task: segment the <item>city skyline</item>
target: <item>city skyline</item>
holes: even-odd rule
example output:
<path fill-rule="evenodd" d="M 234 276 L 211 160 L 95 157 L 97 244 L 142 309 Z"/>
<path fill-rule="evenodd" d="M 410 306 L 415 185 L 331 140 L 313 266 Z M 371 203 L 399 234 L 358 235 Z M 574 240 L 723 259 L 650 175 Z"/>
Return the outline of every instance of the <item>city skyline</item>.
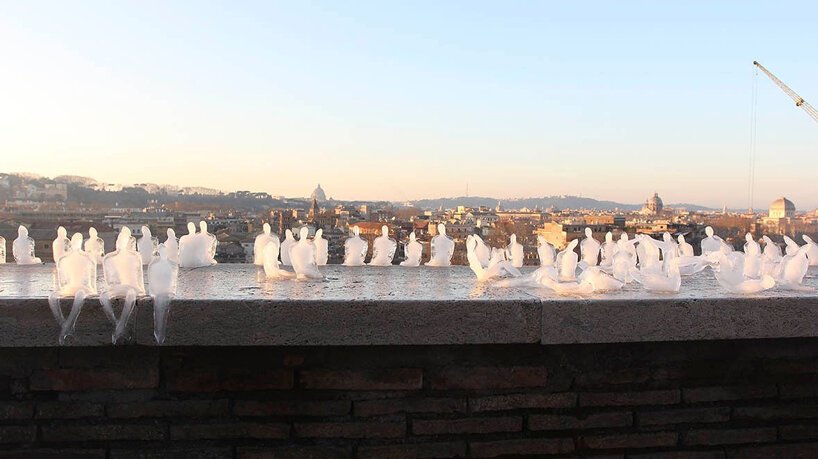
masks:
<path fill-rule="evenodd" d="M 0 80 L 3 170 L 46 175 L 82 175 L 119 183 L 151 182 L 299 196 L 320 182 L 333 198 L 402 201 L 467 194 L 505 198 L 558 195 L 578 195 L 637 204 L 657 190 L 667 203 L 686 202 L 714 207 L 747 208 L 748 202 L 749 113 L 754 59 L 758 59 L 808 100 L 818 97 L 818 64 L 804 59 L 818 35 L 807 20 L 817 9 L 812 3 L 669 5 L 636 2 L 550 5 L 520 2 L 504 6 L 481 1 L 468 5 L 424 3 L 383 5 L 379 3 L 331 4 L 246 3 L 228 8 L 218 4 L 9 2 L 0 7 L 0 51 L 6 58 Z M 761 209 L 783 194 L 804 210 L 818 207 L 810 182 L 818 164 L 818 128 L 762 75 L 758 76 L 758 154 L 754 208 Z"/>

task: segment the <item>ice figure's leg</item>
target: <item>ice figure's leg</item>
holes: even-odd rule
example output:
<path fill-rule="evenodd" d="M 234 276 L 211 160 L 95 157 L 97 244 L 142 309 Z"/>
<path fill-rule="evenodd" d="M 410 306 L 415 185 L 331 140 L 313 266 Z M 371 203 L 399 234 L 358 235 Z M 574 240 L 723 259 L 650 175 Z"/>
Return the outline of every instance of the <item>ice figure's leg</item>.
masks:
<path fill-rule="evenodd" d="M 64 341 L 68 336 L 73 335 L 76 323 L 85 299 L 89 295 L 84 289 L 80 289 L 75 294 L 71 310 L 68 316 L 61 325 L 60 344 L 64 344 Z"/>
<path fill-rule="evenodd" d="M 111 322 L 112 324 L 116 325 L 116 318 L 113 311 L 112 304 L 112 300 L 114 295 L 113 291 L 106 291 L 100 295 L 100 303 L 105 314 Z"/>
<path fill-rule="evenodd" d="M 116 327 L 112 339 L 113 345 L 123 336 L 131 314 L 134 308 L 136 300 L 136 291 L 133 289 L 128 289 L 124 299 L 123 309 L 119 319 L 116 322 Z"/>
<path fill-rule="evenodd" d="M 49 306 L 60 328 L 65 320 L 65 319 L 60 306 L 60 297 L 59 292 L 54 291 L 49 297 L 48 300 Z"/>
<path fill-rule="evenodd" d="M 166 337 L 166 328 L 169 311 L 169 305 L 171 301 L 171 296 L 167 294 L 159 294 L 153 296 L 154 308 L 154 334 L 157 344 L 163 344 Z"/>

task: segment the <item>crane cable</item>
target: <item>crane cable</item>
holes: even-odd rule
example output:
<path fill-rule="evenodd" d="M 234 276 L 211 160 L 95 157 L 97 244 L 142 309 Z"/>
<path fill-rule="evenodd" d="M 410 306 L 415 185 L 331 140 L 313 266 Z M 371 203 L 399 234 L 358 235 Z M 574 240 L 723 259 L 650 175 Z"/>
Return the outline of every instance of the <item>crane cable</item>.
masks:
<path fill-rule="evenodd" d="M 758 75 L 758 69 L 754 64 L 754 68 L 752 83 L 750 118 L 750 135 L 749 150 L 748 205 L 749 212 L 753 212 L 754 206 L 754 192 L 755 172 L 756 160 L 757 138 L 757 97 Z"/>

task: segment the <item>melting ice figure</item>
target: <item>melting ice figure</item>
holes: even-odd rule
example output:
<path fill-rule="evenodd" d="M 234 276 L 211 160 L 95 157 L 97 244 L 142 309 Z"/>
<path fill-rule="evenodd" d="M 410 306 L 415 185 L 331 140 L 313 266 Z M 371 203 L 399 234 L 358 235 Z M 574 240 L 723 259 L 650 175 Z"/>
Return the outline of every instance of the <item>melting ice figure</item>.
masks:
<path fill-rule="evenodd" d="M 608 272 L 612 271 L 615 256 L 618 250 L 618 246 L 617 243 L 613 241 L 613 235 L 609 230 L 605 236 L 605 240 L 600 247 L 601 261 L 600 265 L 602 269 Z"/>
<path fill-rule="evenodd" d="M 107 291 L 100 295 L 100 302 L 106 315 L 116 327 L 111 339 L 115 344 L 124 333 L 138 296 L 145 294 L 142 259 L 140 255 L 130 247 L 130 232 L 124 226 L 116 241 L 116 250 L 106 255 L 103 259 L 103 270 Z M 112 301 L 116 298 L 124 298 L 123 309 L 118 319 L 113 310 Z"/>
<path fill-rule="evenodd" d="M 584 230 L 585 237 L 580 244 L 580 249 L 582 256 L 583 266 L 597 266 L 599 257 L 600 243 L 593 238 L 593 234 L 591 229 L 586 227 Z"/>
<path fill-rule="evenodd" d="M 455 244 L 453 240 L 446 235 L 446 229 L 444 224 L 440 223 L 438 226 L 438 234 L 431 239 L 431 256 L 430 261 L 425 264 L 428 266 L 451 266 L 451 259 L 454 252 Z"/>
<path fill-rule="evenodd" d="M 483 267 L 488 267 L 490 261 L 491 255 L 491 249 L 483 240 L 479 235 L 473 235 L 476 242 L 476 246 L 475 253 L 479 262 L 480 262 Z"/>
<path fill-rule="evenodd" d="M 275 243 L 275 241 L 271 241 L 263 248 L 264 264 L 263 263 L 265 274 L 268 279 L 279 279 L 295 277 L 295 274 L 280 268 L 279 261 L 279 256 L 280 244 Z"/>
<path fill-rule="evenodd" d="M 165 245 L 167 242 L 158 248 L 158 256 L 153 258 L 148 266 L 148 293 L 152 297 L 154 305 L 154 336 L 157 344 L 163 344 L 166 337 L 166 327 L 170 303 L 177 291 L 179 266 L 177 262 L 169 258 L 169 248 Z"/>
<path fill-rule="evenodd" d="M 811 291 L 814 289 L 801 285 L 809 267 L 809 261 L 807 258 L 808 245 L 800 247 L 791 238 L 784 236 L 786 247 L 786 254 L 781 260 L 774 272 L 774 276 L 778 284 L 784 288 L 794 290 Z"/>
<path fill-rule="evenodd" d="M 35 242 L 32 238 L 28 236 L 28 229 L 21 225 L 18 228 L 18 237 L 12 242 L 12 253 L 16 263 L 19 265 L 42 264 L 41 259 L 35 256 Z"/>
<path fill-rule="evenodd" d="M 152 236 L 150 229 L 146 226 L 142 226 L 141 229 L 142 235 L 137 244 L 138 253 L 141 257 L 143 266 L 149 264 L 158 251 L 159 243 L 158 238 Z"/>
<path fill-rule="evenodd" d="M 316 232 L 314 237 L 313 242 L 315 249 L 315 257 L 316 265 L 323 266 L 327 264 L 328 260 L 328 243 L 327 239 L 323 238 L 323 229 L 319 228 Z"/>
<path fill-rule="evenodd" d="M 558 272 L 558 281 L 563 282 L 572 282 L 576 280 L 576 270 L 578 261 L 578 257 L 574 250 L 579 243 L 579 239 L 575 239 L 570 242 L 566 248 L 557 255 L 556 260 L 556 264 Z"/>
<path fill-rule="evenodd" d="M 179 242 L 176 236 L 175 231 L 171 228 L 167 228 L 167 239 L 161 244 L 164 246 L 168 260 L 172 261 L 178 265 L 179 263 Z"/>
<path fill-rule="evenodd" d="M 85 298 L 91 295 L 96 295 L 97 264 L 92 256 L 82 251 L 83 239 L 81 233 L 75 233 L 70 240 L 68 251 L 61 256 L 57 262 L 57 272 L 58 288 L 49 297 L 49 306 L 60 327 L 58 341 L 62 345 L 67 337 L 72 335 Z M 73 297 L 74 299 L 69 315 L 65 318 L 60 305 L 60 298 Z"/>
<path fill-rule="evenodd" d="M 300 229 L 299 240 L 291 249 L 290 254 L 292 265 L 298 279 L 323 279 L 323 276 L 318 269 L 315 259 L 315 247 L 312 241 L 308 240 L 309 230 L 306 226 Z"/>
<path fill-rule="evenodd" d="M 802 238 L 806 243 L 807 247 L 806 254 L 809 262 L 809 266 L 818 266 L 818 245 L 807 235 L 803 235 Z"/>
<path fill-rule="evenodd" d="M 216 236 L 212 234 L 207 231 L 207 222 L 203 220 L 199 222 L 200 232 L 199 237 L 203 238 L 203 242 L 202 242 L 205 247 L 205 251 L 208 263 L 212 265 L 218 263 L 215 259 L 217 250 L 218 242 Z"/>
<path fill-rule="evenodd" d="M 554 248 L 551 244 L 547 242 L 544 236 L 538 234 L 537 238 L 538 240 L 538 255 L 540 263 L 540 266 L 553 266 L 555 262 L 556 257 L 556 253 Z"/>
<path fill-rule="evenodd" d="M 474 235 L 469 235 L 466 240 L 467 258 L 470 267 L 477 277 L 478 281 L 485 281 L 498 278 L 510 276 L 515 277 L 520 277 L 521 273 L 512 263 L 504 259 L 504 253 L 501 249 L 497 251 L 498 255 L 492 258 L 487 268 L 484 268 L 477 255 L 478 241 Z"/>
<path fill-rule="evenodd" d="M 681 274 L 678 267 L 678 258 L 670 263 L 667 271 L 660 269 L 639 267 L 641 269 L 631 268 L 630 273 L 631 277 L 645 288 L 648 292 L 667 293 L 678 293 L 681 285 Z"/>
<path fill-rule="evenodd" d="M 410 266 L 415 267 L 420 265 L 421 261 L 423 248 L 421 243 L 416 240 L 416 236 L 414 230 L 409 236 L 409 241 L 405 245 L 404 250 L 406 258 L 401 264 L 401 266 Z"/>
<path fill-rule="evenodd" d="M 510 238 L 510 242 L 506 249 L 506 256 L 510 261 L 513 267 L 518 268 L 522 267 L 524 263 L 524 249 L 523 245 L 517 242 L 516 234 L 511 234 Z"/>
<path fill-rule="evenodd" d="M 372 266 L 391 266 L 397 246 L 397 242 L 388 236 L 388 225 L 383 225 L 381 229 L 382 234 L 373 241 L 373 253 L 369 265 Z"/>
<path fill-rule="evenodd" d="M 360 237 L 360 231 L 357 225 L 352 228 L 353 235 L 346 240 L 344 245 L 345 249 L 345 256 L 343 265 L 348 266 L 363 266 L 368 248 L 368 243 Z"/>
<path fill-rule="evenodd" d="M 98 236 L 98 231 L 93 227 L 89 227 L 89 239 L 84 242 L 84 251 L 94 259 L 97 264 L 101 264 L 103 256 L 105 255 L 104 240 Z"/>
<path fill-rule="evenodd" d="M 280 244 L 280 252 L 281 264 L 284 266 L 292 266 L 290 255 L 290 250 L 297 242 L 294 238 L 292 230 L 288 229 L 285 232 L 285 239 Z"/>
<path fill-rule="evenodd" d="M 278 237 L 273 236 L 271 233 L 271 229 L 270 224 L 265 222 L 263 225 L 263 232 L 256 236 L 254 243 L 254 264 L 258 266 L 263 266 L 263 250 L 266 245 L 274 240 L 278 241 Z"/>
<path fill-rule="evenodd" d="M 57 230 L 57 236 L 52 243 L 52 251 L 53 259 L 55 263 L 70 249 L 71 243 L 67 236 L 67 232 L 65 228 L 60 225 Z"/>
<path fill-rule="evenodd" d="M 0 237 L 0 264 L 5 264 L 6 262 L 6 240 L 1 235 Z"/>

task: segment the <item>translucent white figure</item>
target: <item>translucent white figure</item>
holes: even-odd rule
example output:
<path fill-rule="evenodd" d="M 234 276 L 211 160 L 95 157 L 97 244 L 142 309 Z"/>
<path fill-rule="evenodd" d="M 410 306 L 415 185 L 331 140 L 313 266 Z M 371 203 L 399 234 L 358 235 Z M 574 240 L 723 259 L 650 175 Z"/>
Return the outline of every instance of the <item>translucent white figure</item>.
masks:
<path fill-rule="evenodd" d="M 299 240 L 291 249 L 290 254 L 292 265 L 298 279 L 323 279 L 323 275 L 319 271 L 315 259 L 315 246 L 308 238 L 309 232 L 309 228 L 303 227 L 300 229 Z"/>
<path fill-rule="evenodd" d="M 538 255 L 540 263 L 540 266 L 552 266 L 555 262 L 556 257 L 556 253 L 554 247 L 549 243 L 547 241 L 544 236 L 538 234 Z"/>
<path fill-rule="evenodd" d="M 175 231 L 171 228 L 167 228 L 167 238 L 162 244 L 165 248 L 167 259 L 177 264 L 178 266 L 179 260 L 179 242 L 176 236 Z"/>
<path fill-rule="evenodd" d="M 65 228 L 60 225 L 57 230 L 57 236 L 52 243 L 52 253 L 55 264 L 70 248 L 71 243 L 67 236 L 67 232 Z"/>
<path fill-rule="evenodd" d="M 149 264 L 147 273 L 148 283 L 148 294 L 152 297 L 154 305 L 154 336 L 157 344 L 163 344 L 166 337 L 166 328 L 170 302 L 177 292 L 178 278 L 178 264 L 174 260 L 170 259 L 168 247 L 165 242 L 158 248 L 158 256 L 154 257 Z"/>
<path fill-rule="evenodd" d="M 799 247 L 793 240 L 786 236 L 783 237 L 787 246 L 786 254 L 782 259 L 777 268 L 774 276 L 777 282 L 781 287 L 793 290 L 811 291 L 812 289 L 801 285 L 809 267 L 809 261 L 807 257 L 808 246 Z"/>
<path fill-rule="evenodd" d="M 632 278 L 643 286 L 647 291 L 661 293 L 678 293 L 681 285 L 681 275 L 678 266 L 678 258 L 670 263 L 667 271 L 651 268 L 639 268 L 641 269 L 631 268 L 630 273 Z"/>
<path fill-rule="evenodd" d="M 556 260 L 556 265 L 558 272 L 558 281 L 563 282 L 570 282 L 576 280 L 576 270 L 578 261 L 578 257 L 574 250 L 579 243 L 579 239 L 575 239 L 570 242 L 566 248 L 557 255 Z"/>
<path fill-rule="evenodd" d="M 737 263 L 725 262 L 719 263 L 718 270 L 713 271 L 717 280 L 722 287 L 733 293 L 748 294 L 755 293 L 775 287 L 775 281 L 772 276 L 764 275 L 759 278 L 748 278 L 746 275 L 746 259 L 752 256 L 745 253 L 745 259 L 744 263 Z M 747 233 L 748 242 L 754 242 L 751 235 Z"/>
<path fill-rule="evenodd" d="M 753 239 L 752 234 L 748 232 L 745 236 L 744 255 L 743 276 L 752 279 L 756 279 L 761 277 L 762 261 L 760 245 Z"/>
<path fill-rule="evenodd" d="M 600 247 L 600 243 L 593 238 L 593 234 L 591 229 L 586 227 L 584 231 L 585 236 L 580 245 L 580 250 L 582 257 L 583 266 L 585 267 L 598 265 Z"/>
<path fill-rule="evenodd" d="M 605 270 L 609 272 L 613 269 L 614 257 L 618 251 L 618 247 L 617 243 L 613 241 L 613 235 L 610 231 L 605 234 L 605 240 L 600 247 L 601 259 L 600 266 Z"/>
<path fill-rule="evenodd" d="M 270 241 L 263 249 L 264 259 L 264 268 L 265 274 L 268 279 L 278 279 L 291 278 L 295 277 L 295 273 L 294 273 L 281 269 L 279 265 L 279 255 L 280 245 Z"/>
<path fill-rule="evenodd" d="M 488 267 L 484 268 L 477 255 L 477 248 L 479 243 L 475 236 L 469 235 L 466 240 L 467 258 L 470 267 L 477 277 L 478 281 L 483 281 L 510 276 L 520 278 L 521 274 L 511 262 L 503 259 L 502 251 L 498 251 L 501 253 L 498 257 L 492 257 Z"/>
<path fill-rule="evenodd" d="M 451 259 L 454 252 L 455 244 L 453 240 L 446 235 L 446 229 L 444 224 L 440 223 L 438 226 L 438 234 L 431 239 L 431 256 L 430 261 L 425 264 L 428 266 L 451 266 Z"/>
<path fill-rule="evenodd" d="M 487 267 L 490 261 L 491 255 L 491 249 L 483 240 L 479 235 L 474 235 L 476 242 L 476 248 L 475 252 L 477 257 L 479 261 L 483 267 Z"/>
<path fill-rule="evenodd" d="M 217 261 L 215 259 L 218 243 L 216 236 L 212 234 L 207 231 L 207 222 L 203 220 L 199 222 L 200 232 L 197 236 L 203 238 L 205 242 L 203 243 L 206 249 L 206 253 L 209 264 L 217 264 Z"/>
<path fill-rule="evenodd" d="M 807 247 L 806 254 L 809 262 L 809 266 L 818 266 L 818 245 L 807 235 L 803 235 L 802 238 L 806 243 Z"/>
<path fill-rule="evenodd" d="M 397 242 L 393 239 L 389 238 L 387 225 L 383 225 L 381 229 L 382 234 L 373 241 L 373 253 L 369 265 L 372 266 L 391 266 L 397 246 Z"/>
<path fill-rule="evenodd" d="M 593 266 L 586 268 L 578 277 L 579 284 L 590 284 L 592 287 L 594 292 L 604 292 L 620 290 L 624 286 L 623 282 L 609 275 L 602 271 L 601 267 L 597 266 Z"/>
<path fill-rule="evenodd" d="M 158 251 L 159 243 L 158 238 L 152 236 L 150 229 L 146 225 L 141 227 L 142 236 L 137 243 L 137 250 L 141 257 L 143 265 L 149 264 Z"/>
<path fill-rule="evenodd" d="M 343 265 L 348 266 L 363 266 L 368 248 L 368 242 L 360 237 L 360 231 L 357 225 L 352 228 L 352 235 L 344 242 L 345 252 L 345 256 Z"/>
<path fill-rule="evenodd" d="M 315 257 L 316 265 L 323 266 L 327 264 L 328 260 L 328 240 L 322 237 L 323 233 L 323 229 L 318 229 L 315 234 L 313 239 L 313 243 L 315 247 Z"/>
<path fill-rule="evenodd" d="M 680 253 L 678 245 L 673 239 L 669 232 L 663 232 L 663 239 L 659 245 L 662 254 L 662 258 L 664 269 L 666 269 L 672 259 L 679 257 Z"/>
<path fill-rule="evenodd" d="M 185 261 L 194 259 L 192 249 L 192 243 L 194 240 L 196 233 L 196 228 L 194 222 L 187 222 L 187 229 L 188 233 L 179 238 L 179 254 L 180 262 L 182 267 L 187 267 Z"/>
<path fill-rule="evenodd" d="M 179 243 L 179 265 L 184 268 L 206 267 L 217 263 L 214 258 L 215 254 L 215 249 L 217 242 L 215 236 L 207 232 L 206 224 L 203 220 L 200 225 L 200 232 L 196 234 L 195 226 L 192 222 L 188 223 L 188 234 L 180 238 Z"/>
<path fill-rule="evenodd" d="M 49 297 L 49 306 L 60 327 L 60 333 L 58 338 L 60 345 L 64 344 L 66 337 L 72 334 L 84 300 L 87 296 L 96 294 L 97 264 L 93 258 L 82 250 L 83 239 L 81 233 L 75 233 L 70 240 L 68 251 L 57 260 L 57 270 L 58 288 Z M 60 297 L 74 297 L 74 302 L 67 318 L 63 314 L 60 304 Z"/>
<path fill-rule="evenodd" d="M 660 250 L 656 242 L 649 236 L 641 234 L 637 236 L 638 245 L 636 249 L 638 258 L 638 262 L 640 271 L 652 270 L 659 271 L 662 269 L 660 258 Z"/>
<path fill-rule="evenodd" d="M 686 242 L 683 234 L 680 234 L 677 238 L 679 251 L 679 255 L 685 257 L 692 257 L 695 255 L 694 250 L 692 245 Z"/>
<path fill-rule="evenodd" d="M 89 239 L 84 242 L 84 251 L 94 259 L 97 264 L 100 264 L 105 254 L 104 240 L 98 236 L 98 231 L 93 227 L 89 227 Z"/>
<path fill-rule="evenodd" d="M 128 248 L 133 251 L 137 251 L 136 237 L 132 236 L 132 232 L 130 228 L 126 226 L 122 226 L 120 230 L 120 235 L 119 233 L 118 238 L 125 238 L 127 241 Z"/>
<path fill-rule="evenodd" d="M 705 229 L 706 236 L 701 242 L 702 255 L 707 256 L 711 253 L 715 253 L 720 251 L 721 247 L 724 243 L 722 239 L 714 234 L 714 231 L 712 227 L 708 226 Z"/>
<path fill-rule="evenodd" d="M 287 229 L 285 232 L 285 239 L 280 242 L 280 252 L 281 264 L 284 266 L 292 266 L 290 255 L 290 250 L 297 242 L 294 238 L 293 233 L 291 229 Z"/>
<path fill-rule="evenodd" d="M 523 245 L 517 242 L 516 234 L 511 234 L 510 238 L 510 242 L 506 249 L 506 255 L 508 259 L 515 268 L 519 268 L 523 266 L 524 262 L 524 249 Z"/>
<path fill-rule="evenodd" d="M 138 296 L 145 294 L 142 259 L 139 254 L 130 247 L 130 230 L 126 231 L 127 227 L 123 227 L 116 241 L 116 250 L 106 255 L 103 259 L 103 270 L 107 291 L 100 295 L 100 302 L 106 315 L 116 327 L 111 338 L 114 344 L 123 335 Z M 123 309 L 118 319 L 113 310 L 112 303 L 113 298 L 124 298 Z"/>
<path fill-rule="evenodd" d="M 634 244 L 637 240 L 629 240 L 626 232 L 622 234 L 617 243 L 617 250 L 613 257 L 612 272 L 614 278 L 625 283 L 629 283 L 633 280 L 630 274 L 631 268 L 635 268 L 637 263 L 637 256 L 635 250 Z"/>
<path fill-rule="evenodd" d="M 775 272 L 782 258 L 780 247 L 771 240 L 768 236 L 764 235 L 762 239 L 764 246 L 762 254 L 762 266 L 761 271 L 762 275 L 773 275 L 775 278 Z"/>
<path fill-rule="evenodd" d="M 5 264 L 6 262 L 6 240 L 1 235 L 0 237 L 0 264 Z"/>
<path fill-rule="evenodd" d="M 28 236 L 28 229 L 21 225 L 18 228 L 18 237 L 12 242 L 12 253 L 16 263 L 19 265 L 42 264 L 41 259 L 35 256 L 35 242 L 32 238 Z"/>
<path fill-rule="evenodd" d="M 401 266 L 408 266 L 415 267 L 420 265 L 421 261 L 423 248 L 421 243 L 416 240 L 416 236 L 414 232 L 409 234 L 409 240 L 404 247 L 404 251 L 406 258 L 403 262 L 400 263 Z"/>
<path fill-rule="evenodd" d="M 254 243 L 254 264 L 258 266 L 263 266 L 263 250 L 267 243 L 271 242 L 275 239 L 278 243 L 278 237 L 271 234 L 271 229 L 270 224 L 265 222 L 263 225 L 263 232 L 256 236 Z"/>

